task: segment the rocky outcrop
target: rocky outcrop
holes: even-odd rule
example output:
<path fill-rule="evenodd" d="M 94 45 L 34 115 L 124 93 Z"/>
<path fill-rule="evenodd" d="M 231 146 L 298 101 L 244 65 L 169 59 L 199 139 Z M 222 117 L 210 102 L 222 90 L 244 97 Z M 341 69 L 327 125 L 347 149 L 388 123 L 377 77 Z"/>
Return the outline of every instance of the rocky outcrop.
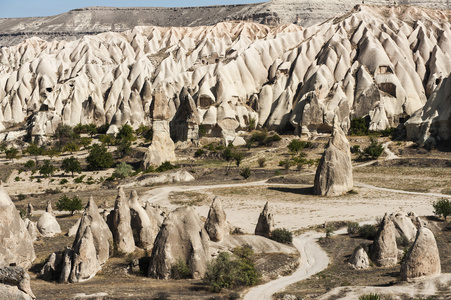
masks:
<path fill-rule="evenodd" d="M 172 120 L 171 125 L 171 137 L 174 142 L 183 141 L 188 141 L 194 144 L 194 145 L 198 145 L 199 141 L 199 127 L 200 119 L 197 107 L 192 97 L 188 92 L 188 88 L 184 87 L 181 92 L 179 96 L 180 105 L 177 110 Z"/>
<path fill-rule="evenodd" d="M 62 283 L 66 283 L 70 280 L 69 279 L 72 269 L 72 263 L 74 251 L 70 248 L 66 248 L 63 254 L 62 266 L 61 267 L 61 272 L 59 276 L 59 282 Z"/>
<path fill-rule="evenodd" d="M 91 196 L 82 215 L 77 231 L 75 241 L 79 240 L 81 239 L 81 237 L 85 232 L 88 225 L 91 229 L 91 233 L 93 237 L 94 243 L 96 250 L 96 256 L 101 266 L 106 262 L 110 255 L 110 244 L 113 240 L 113 236 L 106 222 L 100 214 L 96 204 Z M 75 247 L 75 242 L 74 243 L 73 247 Z"/>
<path fill-rule="evenodd" d="M 154 228 L 158 227 L 159 228 L 160 228 L 162 224 L 164 219 L 162 215 L 159 207 L 155 207 L 153 206 L 148 202 L 147 202 L 145 207 L 146 213 L 147 213 L 152 224 L 151 226 Z"/>
<path fill-rule="evenodd" d="M 169 100 L 164 90 L 160 87 L 159 87 L 156 92 L 150 108 L 152 115 L 152 126 L 153 134 L 152 143 L 147 150 L 143 159 L 142 166 L 145 170 L 151 166 L 158 166 L 167 161 L 172 162 L 176 160 L 175 153 L 175 146 L 170 135 L 170 128 L 168 119 L 169 117 L 169 107 L 168 102 Z"/>
<path fill-rule="evenodd" d="M 39 233 L 34 222 L 30 221 L 27 217 L 25 220 L 24 218 L 24 223 L 26 227 L 28 232 L 30 235 L 32 241 L 36 241 L 37 237 Z"/>
<path fill-rule="evenodd" d="M 0 294 L 2 297 L 2 299 L 34 299 L 36 298 L 31 289 L 30 284 L 30 278 L 28 274 L 22 267 L 13 266 L 0 267 Z"/>
<path fill-rule="evenodd" d="M 94 244 L 94 239 L 91 231 L 91 227 L 87 226 L 81 236 L 77 236 L 76 240 L 74 241 L 73 252 L 72 268 L 71 273 L 69 278 L 70 282 L 80 282 L 88 280 L 95 276 L 95 275 L 101 268 L 100 262 L 97 258 L 97 253 L 96 248 Z"/>
<path fill-rule="evenodd" d="M 269 206 L 267 201 L 262 211 L 259 216 L 257 224 L 255 230 L 255 235 L 258 235 L 263 236 L 269 238 L 273 229 L 274 229 L 274 221 L 273 216 L 269 211 Z"/>
<path fill-rule="evenodd" d="M 42 268 L 40 272 L 40 278 L 44 280 L 49 281 L 58 280 L 61 274 L 61 270 L 63 261 L 64 250 L 63 252 L 55 252 L 51 254 Z"/>
<path fill-rule="evenodd" d="M 141 206 L 140 202 L 139 197 L 136 191 L 132 191 L 129 200 L 130 211 L 131 217 L 131 225 L 134 235 L 135 244 L 139 247 L 147 250 L 151 250 L 153 246 L 154 241 L 158 233 L 159 229 L 156 221 L 152 222 L 149 217 L 145 209 Z"/>
<path fill-rule="evenodd" d="M 46 211 L 42 214 L 37 223 L 37 228 L 41 235 L 45 237 L 51 237 L 55 235 L 56 234 L 61 233 L 61 229 L 59 224 L 54 216 L 50 213 Z"/>
<path fill-rule="evenodd" d="M 11 264 L 15 264 L 26 269 L 30 267 L 35 258 L 35 253 L 31 237 L 15 206 L 6 192 L 0 184 L 0 267 L 7 266 Z"/>
<path fill-rule="evenodd" d="M 70 228 L 66 234 L 68 236 L 75 236 L 77 232 L 81 222 L 81 218 L 79 219 L 78 219 L 76 223 L 71 227 Z"/>
<path fill-rule="evenodd" d="M 224 237 L 224 236 L 228 234 L 228 229 L 226 217 L 226 214 L 222 206 L 222 204 L 219 198 L 215 197 L 210 207 L 206 221 L 204 226 L 209 236 L 211 241 L 217 242 L 221 241 Z"/>
<path fill-rule="evenodd" d="M 34 212 L 34 209 L 31 203 L 28 203 L 27 208 L 27 215 L 29 216 L 33 216 Z"/>
<path fill-rule="evenodd" d="M 345 194 L 352 189 L 353 185 L 352 168 L 350 146 L 348 141 L 342 129 L 338 126 L 338 122 L 335 121 L 332 135 L 330 140 L 317 168 L 314 183 L 314 192 L 316 195 L 327 196 L 337 196 Z"/>
<path fill-rule="evenodd" d="M 123 189 L 119 187 L 118 192 L 115 204 L 114 210 L 111 211 L 107 218 L 107 222 L 113 236 L 113 241 L 115 249 L 120 253 L 132 253 L 135 249 L 135 243 L 131 226 L 131 221 L 130 210 L 128 202 Z"/>
<path fill-rule="evenodd" d="M 397 264 L 398 251 L 396 241 L 396 230 L 391 217 L 386 214 L 383 219 L 375 239 L 371 247 L 370 256 L 371 259 L 376 265 L 385 267 L 392 266 Z"/>
<path fill-rule="evenodd" d="M 209 238 L 195 210 L 191 207 L 185 207 L 177 209 L 169 214 L 164 221 L 155 242 L 148 271 L 148 276 L 164 279 L 168 279 L 171 274 L 171 267 L 180 260 L 186 263 L 191 271 L 193 278 L 197 279 L 202 277 L 206 270 L 206 264 L 209 259 Z"/>
<path fill-rule="evenodd" d="M 349 264 L 355 269 L 365 269 L 369 268 L 369 258 L 367 252 L 366 252 L 364 247 L 360 246 L 354 250 L 354 251 L 350 259 L 349 260 Z"/>
<path fill-rule="evenodd" d="M 397 232 L 396 233 L 397 237 L 401 237 L 405 238 L 409 241 L 414 241 L 415 238 L 417 233 L 417 229 L 415 225 L 413 223 L 411 218 L 406 215 L 402 213 L 395 213 L 397 214 L 392 214 L 391 217 L 395 226 Z"/>
<path fill-rule="evenodd" d="M 410 280 L 419 279 L 436 276 L 441 273 L 441 266 L 439 253 L 436 241 L 433 233 L 428 229 L 424 227 L 420 227 L 417 233 L 415 241 L 412 246 L 408 251 L 401 267 L 400 275 L 402 280 Z"/>
<path fill-rule="evenodd" d="M 45 211 L 46 212 L 52 215 L 53 216 L 55 216 L 51 203 L 51 201 L 47 201 L 47 203 Z"/>

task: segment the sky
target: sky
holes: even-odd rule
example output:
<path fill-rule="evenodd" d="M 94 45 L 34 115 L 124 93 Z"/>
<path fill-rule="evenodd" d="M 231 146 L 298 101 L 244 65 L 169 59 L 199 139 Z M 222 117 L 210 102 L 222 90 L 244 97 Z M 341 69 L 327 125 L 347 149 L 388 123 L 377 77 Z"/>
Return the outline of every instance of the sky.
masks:
<path fill-rule="evenodd" d="M 107 0 L 0 0 L 0 18 L 30 17 L 45 16 L 50 16 L 60 14 L 76 8 L 95 6 L 126 7 L 171 7 L 194 6 L 221 5 L 228 4 L 242 4 L 264 2 L 267 0 L 193 0 L 189 1 L 177 0 Z"/>

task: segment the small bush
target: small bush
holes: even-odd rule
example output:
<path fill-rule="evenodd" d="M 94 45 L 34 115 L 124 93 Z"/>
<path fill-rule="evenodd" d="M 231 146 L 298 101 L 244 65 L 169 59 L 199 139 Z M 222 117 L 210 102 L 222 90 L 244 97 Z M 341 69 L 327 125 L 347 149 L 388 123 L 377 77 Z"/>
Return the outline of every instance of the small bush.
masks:
<path fill-rule="evenodd" d="M 189 267 L 184 260 L 180 259 L 171 267 L 171 277 L 174 279 L 187 279 L 192 277 L 192 275 L 191 271 Z"/>
<path fill-rule="evenodd" d="M 355 222 L 348 222 L 347 225 L 347 233 L 350 234 L 357 234 L 359 231 L 360 227 L 359 223 Z"/>
<path fill-rule="evenodd" d="M 59 183 L 60 185 L 64 185 L 64 184 L 68 183 L 68 180 L 64 178 L 62 179 L 61 179 Z"/>
<path fill-rule="evenodd" d="M 372 240 L 376 237 L 377 231 L 376 227 L 372 225 L 368 224 L 364 224 L 366 225 L 361 226 L 358 231 L 360 237 L 365 239 Z"/>
<path fill-rule="evenodd" d="M 450 200 L 446 198 L 443 198 L 439 200 L 434 202 L 433 205 L 434 210 L 434 214 L 440 217 L 443 216 L 446 222 L 446 217 L 451 215 L 451 204 Z"/>
<path fill-rule="evenodd" d="M 360 146 L 361 145 L 355 145 L 350 148 L 351 153 L 361 153 Z"/>
<path fill-rule="evenodd" d="M 84 178 L 85 178 L 86 175 L 81 175 L 83 176 L 80 176 L 74 179 L 74 182 L 77 183 L 82 183 Z"/>
<path fill-rule="evenodd" d="M 133 167 L 130 165 L 124 162 L 121 162 L 121 163 L 117 165 L 114 172 L 113 171 L 113 176 L 117 178 L 121 178 L 121 179 L 125 178 L 129 176 L 133 173 Z"/>
<path fill-rule="evenodd" d="M 108 152 L 106 148 L 103 146 L 96 144 L 94 144 L 90 150 L 89 154 L 86 159 L 87 160 L 89 169 L 94 170 L 100 170 L 112 167 L 114 163 L 114 160 L 112 154 Z"/>
<path fill-rule="evenodd" d="M 247 167 L 243 168 L 241 172 L 240 171 L 240 175 L 245 179 L 248 179 L 251 175 L 251 171 L 250 167 Z"/>
<path fill-rule="evenodd" d="M 29 169 L 31 169 L 35 167 L 35 165 L 36 165 L 34 160 L 29 160 L 24 164 L 24 168 L 25 167 Z"/>
<path fill-rule="evenodd" d="M 81 199 L 77 196 L 76 195 L 71 198 L 67 197 L 69 196 L 63 195 L 65 196 L 60 197 L 57 203 L 56 204 L 56 208 L 60 211 L 64 210 L 65 211 L 70 211 L 72 215 L 76 212 L 74 211 L 82 210 L 83 208 Z"/>
<path fill-rule="evenodd" d="M 257 160 L 259 167 L 263 168 L 264 166 L 265 168 L 266 158 L 262 157 Z"/>
<path fill-rule="evenodd" d="M 178 168 L 177 166 L 173 165 L 168 161 L 166 161 L 160 165 L 155 171 L 158 172 L 162 172 Z"/>
<path fill-rule="evenodd" d="M 387 128 L 381 131 L 380 133 L 382 137 L 389 137 L 393 135 L 395 131 L 395 128 L 391 127 Z"/>
<path fill-rule="evenodd" d="M 351 121 L 351 125 L 349 130 L 349 134 L 352 135 L 368 135 L 368 126 L 366 121 L 365 118 L 361 117 L 363 118 L 356 118 L 352 120 Z"/>
<path fill-rule="evenodd" d="M 362 300 L 382 300 L 382 297 L 375 293 L 371 293 L 369 294 L 362 295 L 357 299 Z"/>
<path fill-rule="evenodd" d="M 202 156 L 205 152 L 203 149 L 199 149 L 194 153 L 194 157 L 198 157 Z"/>
<path fill-rule="evenodd" d="M 53 194 L 51 195 L 62 193 L 62 191 L 58 188 L 54 189 L 46 189 L 45 192 L 47 194 Z M 39 178 L 38 181 L 39 183 Z"/>
<path fill-rule="evenodd" d="M 21 193 L 21 195 L 20 193 L 17 197 L 19 201 L 24 200 L 26 197 L 26 195 L 25 195 Z"/>
<path fill-rule="evenodd" d="M 310 143 L 296 139 L 295 139 L 291 141 L 287 147 L 292 152 L 297 153 L 305 148 L 305 147 L 310 145 Z"/>
<path fill-rule="evenodd" d="M 16 176 L 15 179 L 16 183 L 17 182 L 21 180 L 19 176 Z"/>
<path fill-rule="evenodd" d="M 271 233 L 271 239 L 277 242 L 287 244 L 291 244 L 292 242 L 293 236 L 291 232 L 285 228 L 276 228 L 278 229 L 274 229 Z"/>
<path fill-rule="evenodd" d="M 43 164 L 39 169 L 39 173 L 44 176 L 47 177 L 52 176 L 56 169 L 50 161 L 51 160 L 45 160 Z"/>

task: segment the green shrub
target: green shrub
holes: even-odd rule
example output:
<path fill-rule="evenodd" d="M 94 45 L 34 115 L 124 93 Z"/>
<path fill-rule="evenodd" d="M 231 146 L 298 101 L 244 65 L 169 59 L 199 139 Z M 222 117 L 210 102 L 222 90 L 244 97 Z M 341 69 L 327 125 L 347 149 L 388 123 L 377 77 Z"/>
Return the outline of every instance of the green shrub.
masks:
<path fill-rule="evenodd" d="M 361 238 L 372 240 L 376 237 L 377 232 L 377 228 L 374 225 L 366 224 L 359 227 L 358 233 Z"/>
<path fill-rule="evenodd" d="M 16 176 L 15 179 L 16 182 L 21 180 L 19 176 Z"/>
<path fill-rule="evenodd" d="M 382 300 L 382 297 L 375 293 L 371 293 L 369 294 L 362 295 L 357 299 L 362 300 Z"/>
<path fill-rule="evenodd" d="M 146 126 L 142 124 L 141 124 L 137 130 L 136 129 L 136 134 L 143 137 L 146 141 L 151 141 L 153 138 L 153 131 L 150 126 Z"/>
<path fill-rule="evenodd" d="M 237 166 L 239 167 L 241 163 L 244 158 L 244 154 L 241 152 L 234 152 L 233 154 L 233 158 L 235 161 Z"/>
<path fill-rule="evenodd" d="M 67 152 L 71 153 L 76 152 L 80 150 L 80 146 L 77 142 L 73 141 L 69 141 L 71 142 L 67 142 L 62 149 L 63 152 Z"/>
<path fill-rule="evenodd" d="M 352 120 L 351 121 L 351 125 L 349 130 L 349 134 L 352 135 L 368 135 L 369 131 L 368 130 L 368 126 L 366 121 L 365 118 L 361 117 L 363 118 L 356 118 Z"/>
<path fill-rule="evenodd" d="M 259 167 L 263 168 L 264 166 L 265 168 L 266 158 L 262 157 L 257 160 Z"/>
<path fill-rule="evenodd" d="M 69 196 L 63 195 L 65 196 L 60 197 L 56 204 L 56 208 L 60 211 L 70 211 L 73 216 L 75 212 L 75 211 L 82 210 L 83 208 L 81 199 L 77 196 L 75 195 L 71 198 L 67 197 Z"/>
<path fill-rule="evenodd" d="M 443 198 L 439 200 L 434 202 L 433 205 L 434 210 L 434 214 L 440 217 L 442 217 L 443 216 L 446 222 L 447 216 L 451 216 L 451 204 L 450 200 L 446 198 Z"/>
<path fill-rule="evenodd" d="M 297 153 L 302 150 L 308 145 L 310 145 L 310 143 L 296 139 L 295 139 L 291 141 L 287 147 L 292 152 Z"/>
<path fill-rule="evenodd" d="M 116 153 L 122 158 L 129 154 L 131 150 L 131 140 L 129 140 L 126 138 L 119 139 L 121 140 L 116 139 L 116 141 L 118 141 Z"/>
<path fill-rule="evenodd" d="M 24 165 L 24 167 L 29 168 L 27 169 L 31 169 L 34 168 L 36 164 L 35 165 L 35 161 L 31 160 L 28 160 Z"/>
<path fill-rule="evenodd" d="M 217 257 L 207 264 L 207 270 L 203 279 L 210 287 L 212 291 L 219 292 L 224 288 L 233 288 L 239 286 L 251 286 L 259 283 L 261 275 L 257 271 L 255 267 L 252 248 L 247 246 L 235 248 L 233 255 L 226 252 L 220 253 Z"/>
<path fill-rule="evenodd" d="M 39 169 L 39 173 L 44 176 L 47 177 L 52 176 L 56 169 L 50 161 L 51 160 L 45 160 L 43 164 Z"/>
<path fill-rule="evenodd" d="M 133 173 L 133 167 L 130 165 L 124 162 L 121 162 L 121 163 L 117 165 L 114 172 L 113 171 L 113 176 L 117 178 L 121 178 L 121 179 L 125 178 L 129 176 Z"/>
<path fill-rule="evenodd" d="M 92 170 L 100 170 L 112 167 L 114 163 L 114 160 L 112 154 L 108 152 L 106 148 L 103 146 L 96 144 L 94 144 L 90 150 L 86 160 L 88 163 L 88 168 Z"/>
<path fill-rule="evenodd" d="M 72 177 L 74 177 L 74 172 L 81 173 L 82 167 L 81 169 L 81 165 L 78 159 L 73 156 L 66 158 L 62 161 L 61 168 L 64 172 L 71 173 Z"/>
<path fill-rule="evenodd" d="M 13 162 L 15 158 L 16 160 L 18 157 L 19 150 L 16 148 L 12 147 L 10 148 L 5 150 L 6 158 L 12 160 Z"/>
<path fill-rule="evenodd" d="M 205 125 L 201 124 L 200 124 L 198 128 L 198 132 L 199 138 L 201 138 L 205 136 L 207 132 Z"/>
<path fill-rule="evenodd" d="M 359 232 L 360 226 L 358 222 L 348 222 L 347 225 L 347 233 L 350 234 L 357 234 Z"/>
<path fill-rule="evenodd" d="M 293 239 L 293 236 L 291 232 L 285 228 L 277 228 L 277 229 L 272 230 L 270 238 L 275 241 L 281 243 L 287 244 L 291 244 Z"/>
<path fill-rule="evenodd" d="M 97 133 L 100 134 L 106 134 L 106 132 L 107 132 L 110 125 L 109 123 L 104 123 L 106 124 L 101 125 L 98 127 L 97 128 Z"/>
<path fill-rule="evenodd" d="M 64 185 L 64 184 L 68 183 L 68 180 L 66 178 L 62 178 L 64 179 L 61 179 L 59 183 L 60 185 Z"/>
<path fill-rule="evenodd" d="M 241 175 L 244 179 L 248 179 L 251 175 L 251 171 L 250 167 L 246 167 L 242 169 L 240 173 L 240 177 Z"/>
<path fill-rule="evenodd" d="M 74 179 L 74 182 L 77 183 L 82 183 L 84 178 L 85 178 L 86 175 L 81 175 L 83 176 L 80 176 Z"/>
<path fill-rule="evenodd" d="M 158 172 L 162 172 L 178 168 L 177 166 L 173 165 L 168 161 L 166 161 L 160 165 L 155 171 Z"/>
<path fill-rule="evenodd" d="M 194 152 L 194 157 L 199 157 L 201 156 L 206 152 L 202 149 L 197 149 L 195 153 Z"/>
<path fill-rule="evenodd" d="M 171 270 L 171 278 L 176 279 L 185 279 L 192 278 L 192 273 L 189 267 L 183 259 L 179 259 L 176 263 L 172 265 Z"/>
<path fill-rule="evenodd" d="M 21 195 L 20 193 L 17 197 L 19 201 L 24 200 L 27 196 L 21 193 Z"/>
<path fill-rule="evenodd" d="M 362 152 L 360 150 L 360 145 L 355 145 L 350 148 L 351 153 L 358 153 Z"/>
<path fill-rule="evenodd" d="M 364 149 L 363 153 L 367 156 L 371 157 L 372 159 L 376 159 L 383 153 L 384 149 L 381 143 L 377 142 L 375 139 L 371 138 L 370 141 L 370 145 Z"/>
<path fill-rule="evenodd" d="M 393 135 L 395 131 L 395 128 L 391 127 L 385 129 L 381 131 L 380 132 L 381 136 L 384 137 L 389 137 Z"/>
<path fill-rule="evenodd" d="M 134 132 L 133 128 L 129 125 L 127 124 L 123 124 L 119 130 L 116 136 L 116 139 L 119 140 L 133 141 L 135 139 Z"/>

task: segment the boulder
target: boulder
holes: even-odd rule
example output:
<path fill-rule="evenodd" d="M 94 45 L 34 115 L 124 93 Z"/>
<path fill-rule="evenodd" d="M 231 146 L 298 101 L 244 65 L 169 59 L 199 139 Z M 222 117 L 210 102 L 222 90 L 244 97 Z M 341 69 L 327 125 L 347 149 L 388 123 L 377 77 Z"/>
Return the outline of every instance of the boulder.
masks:
<path fill-rule="evenodd" d="M 404 237 L 410 242 L 414 240 L 416 236 L 417 230 L 416 226 L 412 222 L 411 218 L 406 215 L 401 213 L 398 213 L 391 216 L 391 217 L 395 226 L 396 230 L 397 237 Z"/>
<path fill-rule="evenodd" d="M 61 229 L 55 217 L 50 213 L 46 211 L 42 214 L 37 223 L 37 228 L 41 235 L 45 237 L 51 237 L 55 235 L 56 234 L 61 233 Z"/>
<path fill-rule="evenodd" d="M 259 216 L 258 222 L 255 229 L 255 235 L 258 235 L 263 236 L 269 238 L 273 229 L 274 229 L 274 221 L 273 216 L 270 212 L 269 214 L 269 208 L 268 203 L 267 201 L 262 211 Z"/>
<path fill-rule="evenodd" d="M 132 253 L 135 249 L 135 244 L 132 230 L 131 226 L 131 222 L 130 209 L 123 189 L 119 188 L 114 210 L 112 210 L 108 216 L 107 221 L 109 227 L 112 233 L 113 237 L 113 241 L 118 252 L 123 253 Z"/>
<path fill-rule="evenodd" d="M 156 239 L 153 248 L 148 272 L 148 276 L 163 279 L 168 279 L 171 274 L 171 269 L 174 264 L 181 260 L 187 264 L 191 271 L 193 278 L 198 279 L 204 275 L 206 270 L 206 264 L 210 257 L 209 252 L 209 238 L 197 213 L 192 207 L 184 207 L 177 209 L 169 214 L 164 221 Z"/>
<path fill-rule="evenodd" d="M 217 242 L 221 241 L 224 237 L 224 236 L 228 234 L 228 228 L 226 218 L 226 214 L 223 209 L 222 204 L 219 198 L 215 197 L 210 207 L 205 225 L 204 227 L 212 241 Z"/>
<path fill-rule="evenodd" d="M 87 226 L 81 236 L 77 235 L 73 248 L 73 255 L 72 268 L 69 279 L 70 282 L 80 282 L 88 280 L 95 276 L 95 275 L 101 268 L 100 262 L 98 261 L 97 256 L 96 249 L 94 243 L 94 239 L 91 231 L 91 227 Z"/>
<path fill-rule="evenodd" d="M 94 245 L 96 249 L 96 255 L 99 262 L 102 266 L 106 262 L 109 257 L 110 253 L 110 244 L 113 240 L 113 236 L 106 222 L 100 214 L 97 207 L 95 203 L 91 197 L 86 205 L 79 224 L 76 235 L 75 241 L 80 239 L 81 235 L 85 232 L 86 227 L 90 226 L 91 230 L 91 234 L 93 235 Z"/>
<path fill-rule="evenodd" d="M 365 269 L 369 268 L 369 260 L 368 255 L 363 246 L 358 246 L 354 251 L 350 259 L 349 260 L 349 264 L 355 269 Z"/>
<path fill-rule="evenodd" d="M 424 227 L 420 227 L 417 233 L 416 238 L 413 244 L 406 254 L 406 257 L 401 266 L 400 276 L 402 280 L 410 280 L 436 276 L 441 273 L 441 266 L 439 253 L 436 241 L 433 232 Z"/>
<path fill-rule="evenodd" d="M 6 192 L 0 184 L 0 267 L 15 264 L 26 269 L 26 268 L 30 267 L 35 258 L 35 253 L 31 237 L 15 206 Z"/>
<path fill-rule="evenodd" d="M 8 266 L 0 268 L 0 282 L 3 284 L 0 284 L 0 294 L 2 299 L 34 299 L 36 298 L 31 289 L 30 284 L 30 278 L 28 274 L 22 267 L 16 266 Z M 6 288 L 5 285 L 9 285 L 17 288 L 18 290 L 11 288 Z M 22 295 L 21 291 L 26 295 Z"/>
<path fill-rule="evenodd" d="M 391 217 L 386 214 L 383 219 L 375 239 L 371 247 L 370 256 L 371 259 L 376 265 L 384 267 L 396 265 L 397 263 L 398 251 L 396 241 L 396 230 Z"/>
<path fill-rule="evenodd" d="M 134 235 L 135 244 L 139 247 L 148 250 L 152 249 L 155 238 L 158 233 L 159 229 L 156 222 L 151 222 L 150 218 L 145 209 L 141 206 L 140 202 L 139 197 L 136 191 L 132 191 L 130 196 L 129 201 L 131 220 L 131 225 Z"/>
<path fill-rule="evenodd" d="M 334 121 L 333 132 L 330 140 L 317 168 L 314 183 L 314 192 L 316 195 L 327 196 L 338 196 L 346 193 L 353 188 L 353 183 L 351 157 L 349 143 L 342 129 L 338 126 L 338 122 Z"/>

